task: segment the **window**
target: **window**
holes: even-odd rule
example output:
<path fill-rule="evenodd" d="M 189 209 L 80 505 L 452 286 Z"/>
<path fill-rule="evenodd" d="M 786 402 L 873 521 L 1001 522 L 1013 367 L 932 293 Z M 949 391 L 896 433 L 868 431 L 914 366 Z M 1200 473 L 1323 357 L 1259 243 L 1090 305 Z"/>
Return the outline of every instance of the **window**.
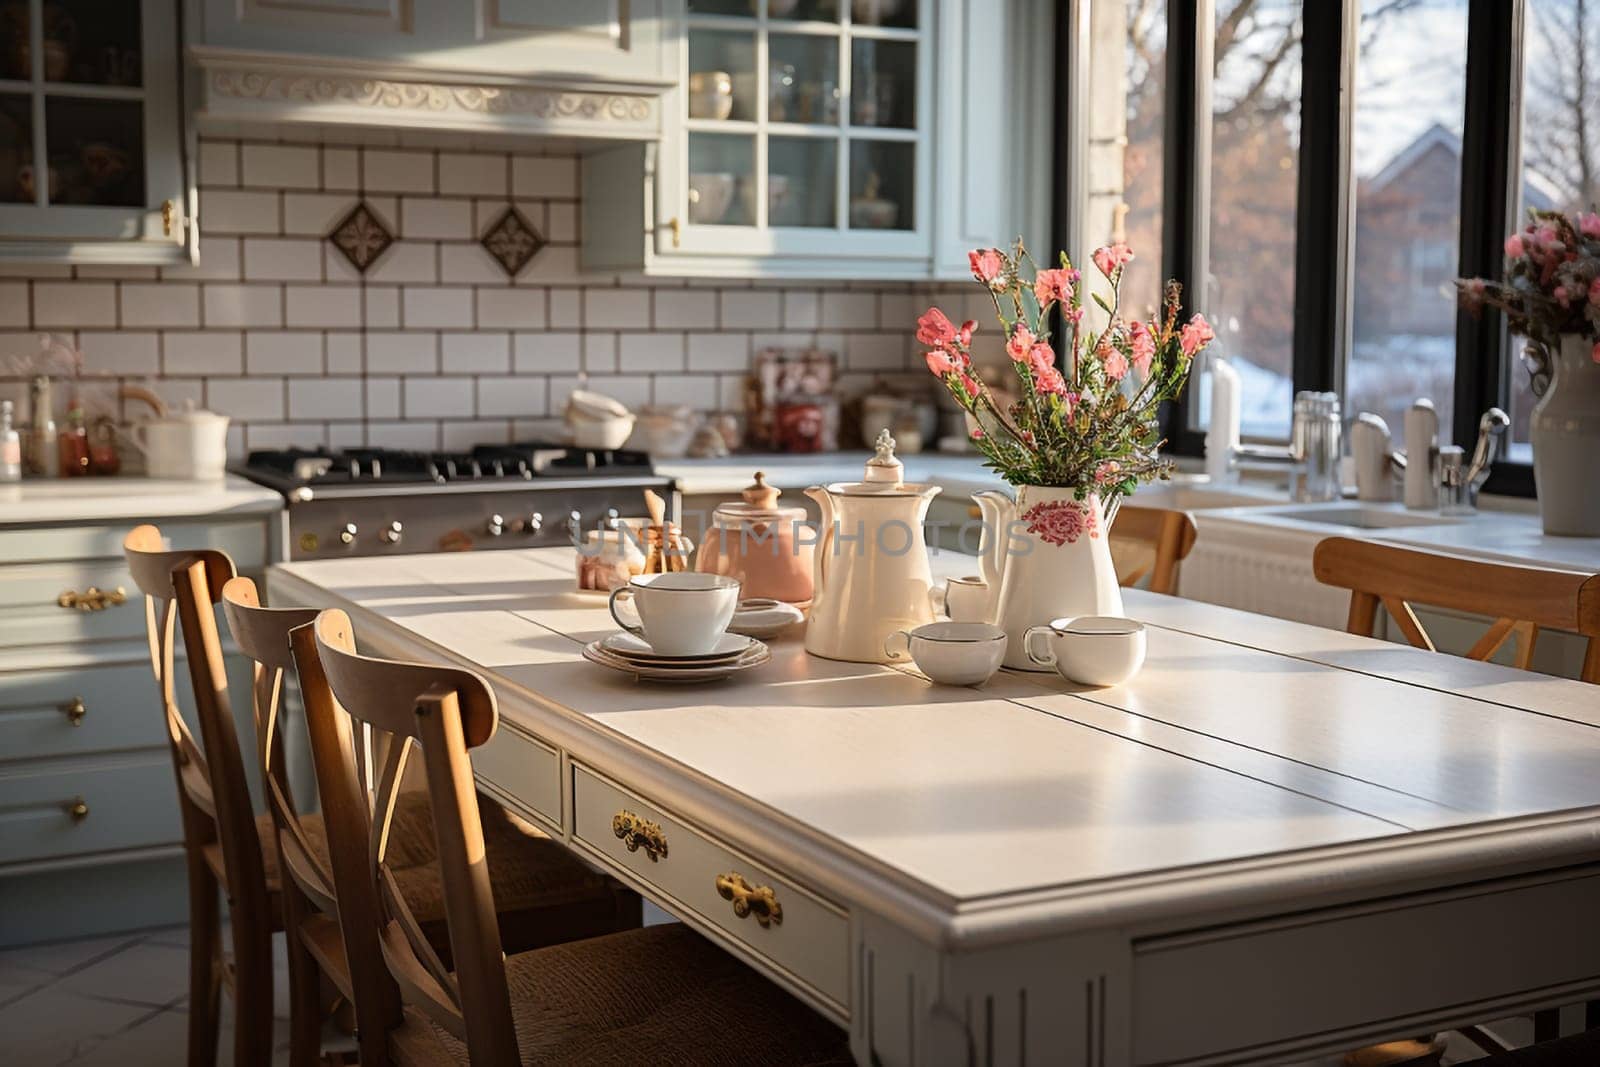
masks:
<path fill-rule="evenodd" d="M 1467 0 L 1429 0 L 1405 5 L 1386 0 L 1362 0 L 1353 135 L 1355 245 L 1352 278 L 1352 334 L 1345 382 L 1347 422 L 1363 411 L 1380 415 L 1403 448 L 1403 414 L 1419 396 L 1434 400 L 1443 439 L 1451 435 L 1456 355 L 1456 303 L 1452 279 L 1458 275 L 1460 187 L 1467 37 Z"/>
<path fill-rule="evenodd" d="M 1218 338 L 1214 351 L 1228 358 L 1242 377 L 1241 430 L 1245 436 L 1285 440 L 1289 432 L 1292 396 L 1297 188 L 1299 155 L 1301 3 L 1297 0 L 1237 0 L 1218 4 L 1214 33 L 1209 224 L 1210 250 L 1203 290 L 1194 299 L 1212 321 Z"/>

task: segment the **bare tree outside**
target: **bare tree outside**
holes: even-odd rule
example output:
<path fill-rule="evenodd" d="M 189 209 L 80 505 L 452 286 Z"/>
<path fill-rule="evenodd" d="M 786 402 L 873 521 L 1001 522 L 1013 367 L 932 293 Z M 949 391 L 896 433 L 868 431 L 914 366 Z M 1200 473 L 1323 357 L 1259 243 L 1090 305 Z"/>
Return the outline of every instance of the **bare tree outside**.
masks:
<path fill-rule="evenodd" d="M 1591 210 L 1600 200 L 1600 0 L 1532 0 L 1529 5 L 1527 57 L 1525 63 L 1526 98 L 1523 131 L 1524 164 L 1528 173 L 1545 186 L 1554 199 L 1553 207 L 1565 211 Z"/>

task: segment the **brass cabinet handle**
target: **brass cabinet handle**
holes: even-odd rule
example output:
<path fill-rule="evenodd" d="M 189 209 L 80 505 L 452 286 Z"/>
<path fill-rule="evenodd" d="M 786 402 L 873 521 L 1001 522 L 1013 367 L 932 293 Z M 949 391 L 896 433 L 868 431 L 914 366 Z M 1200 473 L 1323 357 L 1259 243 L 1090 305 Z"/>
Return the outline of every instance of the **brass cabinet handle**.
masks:
<path fill-rule="evenodd" d="M 680 218 L 675 215 L 668 224 L 670 230 L 672 235 L 672 247 L 677 248 L 681 246 L 682 224 Z"/>
<path fill-rule="evenodd" d="M 616 837 L 624 842 L 629 852 L 636 852 L 642 848 L 653 863 L 668 856 L 668 846 L 666 838 L 658 824 L 642 818 L 629 811 L 621 810 L 612 819 L 612 828 Z"/>
<path fill-rule="evenodd" d="M 174 200 L 168 199 L 163 202 L 161 210 L 163 234 L 168 237 L 172 236 L 175 222 L 176 208 Z"/>
<path fill-rule="evenodd" d="M 86 706 L 81 696 L 75 696 L 72 700 L 66 704 L 62 705 L 60 709 L 74 727 L 80 727 L 86 713 Z"/>
<path fill-rule="evenodd" d="M 75 822 L 81 822 L 88 817 L 90 809 L 86 802 L 80 796 L 67 806 L 67 812 Z"/>
<path fill-rule="evenodd" d="M 761 927 L 765 928 L 782 923 L 782 909 L 771 886 L 751 886 L 742 874 L 731 872 L 716 877 L 715 886 L 721 898 L 732 902 L 735 915 L 742 919 L 753 915 Z"/>
<path fill-rule="evenodd" d="M 57 605 L 66 609 L 76 609 L 82 611 L 100 611 L 126 603 L 127 597 L 125 589 L 120 586 L 113 590 L 105 591 L 91 585 L 81 593 L 71 590 L 64 591 L 57 597 Z"/>

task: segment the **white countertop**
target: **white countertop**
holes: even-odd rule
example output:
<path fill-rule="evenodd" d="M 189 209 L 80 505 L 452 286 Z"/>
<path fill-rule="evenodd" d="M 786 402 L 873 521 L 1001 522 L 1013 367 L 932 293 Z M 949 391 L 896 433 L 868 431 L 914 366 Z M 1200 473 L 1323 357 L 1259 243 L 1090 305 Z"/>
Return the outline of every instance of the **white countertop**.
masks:
<path fill-rule="evenodd" d="M 257 514 L 281 510 L 285 504 L 280 494 L 230 474 L 221 480 L 206 482 L 150 479 L 141 477 L 121 477 L 25 480 L 19 485 L 0 486 L 0 525 L 36 524 L 173 518 L 230 514 Z"/>
<path fill-rule="evenodd" d="M 681 491 L 687 495 L 718 494 L 734 498 L 750 484 L 756 471 L 765 472 L 767 483 L 789 492 L 812 485 L 861 480 L 866 462 L 874 453 L 863 451 L 801 454 L 752 453 L 714 459 L 679 459 L 656 461 L 656 473 L 679 480 Z M 985 468 L 979 454 L 955 455 L 934 452 L 901 456 L 907 481 L 936 483 L 944 486 L 946 493 L 966 494 L 1003 485 L 997 475 Z"/>

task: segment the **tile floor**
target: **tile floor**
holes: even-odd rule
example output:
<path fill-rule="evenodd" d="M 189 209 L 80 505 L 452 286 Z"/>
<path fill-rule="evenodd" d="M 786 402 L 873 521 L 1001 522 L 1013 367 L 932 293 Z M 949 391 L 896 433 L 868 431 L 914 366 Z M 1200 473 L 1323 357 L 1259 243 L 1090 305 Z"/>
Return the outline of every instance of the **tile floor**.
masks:
<path fill-rule="evenodd" d="M 187 1013 L 187 927 L 171 927 L 104 937 L 0 950 L 0 1063 L 44 1067 L 167 1067 L 185 1062 Z M 277 1015 L 273 1064 L 287 1065 L 287 982 L 281 935 L 277 940 L 275 1011 Z M 1531 1039 L 1531 1024 L 1519 1018 L 1494 1025 L 1495 1031 L 1507 1040 L 1522 1043 Z M 1469 1063 L 1477 1051 L 1458 1035 L 1452 1035 L 1447 1064 Z M 225 998 L 218 1064 L 231 1064 L 231 1035 Z M 647 904 L 646 922 L 670 921 L 670 917 Z M 1336 1067 L 1338 1056 L 1296 1067 Z M 330 1034 L 327 1050 L 349 1042 L 343 1035 Z"/>

